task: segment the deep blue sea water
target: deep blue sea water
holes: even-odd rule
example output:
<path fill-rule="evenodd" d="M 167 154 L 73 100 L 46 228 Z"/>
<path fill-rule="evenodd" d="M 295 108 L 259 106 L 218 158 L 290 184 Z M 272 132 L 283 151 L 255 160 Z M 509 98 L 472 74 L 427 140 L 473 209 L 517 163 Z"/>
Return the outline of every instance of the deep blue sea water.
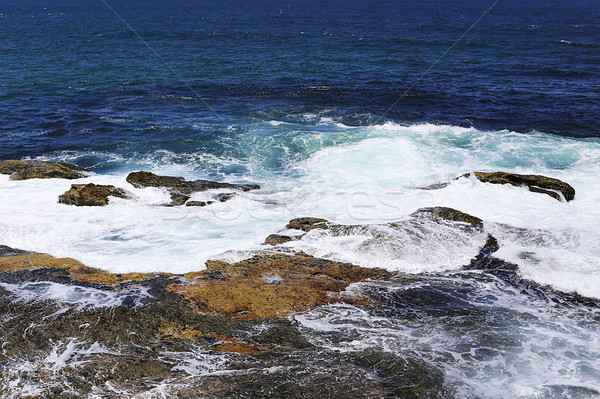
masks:
<path fill-rule="evenodd" d="M 375 1 L 110 0 L 0 0 L 0 159 L 64 160 L 91 169 L 95 174 L 76 182 L 112 184 L 133 192 L 134 200 L 112 199 L 107 207 L 70 207 L 56 202 L 72 182 L 58 179 L 14 181 L 0 174 L 0 245 L 71 257 L 114 272 L 149 271 L 184 272 L 201 269 L 206 258 L 239 259 L 260 248 L 266 235 L 280 231 L 292 217 L 315 216 L 346 224 L 377 224 L 401 220 L 423 206 L 449 206 L 484 219 L 485 234 L 426 222 L 406 231 L 374 226 L 343 235 L 314 231 L 284 247 L 320 257 L 412 274 L 416 280 L 407 285 L 392 283 L 373 288 L 382 292 L 382 309 L 373 311 L 338 304 L 291 317 L 312 343 L 324 349 L 352 354 L 370 349 L 424 362 L 438 370 L 456 398 L 600 398 L 600 327 L 597 307 L 571 303 L 556 305 L 550 288 L 600 299 L 600 4 L 597 0 Z M 124 180 L 129 172 L 142 169 L 161 174 L 260 184 L 262 188 L 204 208 L 158 206 L 170 200 L 164 189 L 136 189 Z M 568 203 L 519 188 L 486 184 L 457 176 L 476 170 L 541 174 L 565 180 L 576 189 L 576 198 Z M 519 276 L 545 286 L 546 294 L 487 275 L 462 270 L 484 243 L 488 232 L 501 244 L 496 256 L 517 265 Z M 0 386 L 19 394 L 20 368 L 4 365 Z M 434 302 L 408 302 L 414 292 Z M 197 193 L 193 200 L 210 200 L 215 193 Z M 436 191 L 425 187 L 452 182 Z"/>
<path fill-rule="evenodd" d="M 490 1 L 292 1 L 110 1 L 106 2 L 165 60 L 166 65 L 101 1 L 3 1 L 0 5 L 0 107 L 0 159 L 34 156 L 66 150 L 115 150 L 128 157 L 157 147 L 177 152 L 201 149 L 218 152 L 219 140 L 236 137 L 246 124 L 263 120 L 302 121 L 305 113 L 317 114 L 351 126 L 379 124 L 389 120 L 404 124 L 431 122 L 495 130 L 536 131 L 579 137 L 600 136 L 600 7 L 596 1 L 523 1 L 501 0 L 423 79 L 417 80 L 494 2 Z"/>

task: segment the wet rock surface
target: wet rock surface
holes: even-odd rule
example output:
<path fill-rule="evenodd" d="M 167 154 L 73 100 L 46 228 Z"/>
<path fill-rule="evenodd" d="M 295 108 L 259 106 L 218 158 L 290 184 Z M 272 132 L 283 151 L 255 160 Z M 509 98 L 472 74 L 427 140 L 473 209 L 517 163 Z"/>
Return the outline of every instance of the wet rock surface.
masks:
<path fill-rule="evenodd" d="M 302 391 L 311 397 L 337 392 L 363 390 L 377 396 L 381 391 L 372 384 L 356 383 L 358 371 L 351 361 L 333 353 L 324 353 L 309 342 L 286 316 L 293 312 L 306 310 L 325 303 L 340 302 L 374 306 L 369 300 L 351 295 L 338 295 L 350 283 L 370 278 L 389 278 L 389 273 L 311 257 L 303 254 L 289 255 L 257 255 L 250 259 L 233 264 L 215 261 L 207 263 L 207 269 L 184 276 L 160 273 L 114 274 L 86 266 L 75 260 L 14 249 L 3 245 L 0 249 L 0 312 L 6 316 L 0 322 L 6 348 L 0 355 L 0 362 L 5 370 L 3 378 L 15 381 L 15 387 L 38 386 L 46 396 L 60 397 L 71 391 L 73 395 L 86 395 L 98 388 L 108 398 L 150 391 L 167 380 L 173 397 L 196 397 L 200 394 L 227 398 L 250 389 L 254 398 L 288 394 L 299 398 Z M 318 369 L 306 370 L 305 355 L 315 359 L 314 368 L 318 364 L 329 367 L 339 382 L 332 385 L 330 378 L 324 375 L 307 391 L 300 388 L 306 378 L 316 377 Z M 221 377 L 212 377 L 205 372 L 226 365 L 232 372 Z"/>
<path fill-rule="evenodd" d="M 575 191 L 573 187 L 566 183 L 560 180 L 540 175 L 524 175 L 502 172 L 493 172 L 489 173 L 483 172 L 473 172 L 473 175 L 480 181 L 495 184 L 509 184 L 520 187 L 527 187 L 529 191 L 546 194 L 558 200 L 562 200 L 562 196 L 567 201 L 573 200 L 575 196 Z M 468 174 L 463 177 L 469 177 L 472 174 Z"/>
<path fill-rule="evenodd" d="M 260 189 L 260 186 L 255 184 L 237 184 L 217 182 L 206 180 L 200 180 L 190 181 L 186 180 L 182 177 L 164 176 L 157 175 L 150 172 L 140 171 L 130 173 L 125 180 L 137 188 L 158 187 L 167 189 L 171 197 L 171 202 L 165 206 L 177 206 L 182 205 L 203 207 L 211 204 L 216 201 L 223 202 L 228 201 L 236 195 L 235 193 L 220 193 L 215 196 L 214 200 L 198 201 L 189 201 L 191 193 L 217 189 L 224 189 L 246 191 Z"/>
<path fill-rule="evenodd" d="M 11 180 L 22 180 L 38 178 L 45 179 L 52 178 L 75 179 L 85 177 L 88 170 L 69 163 L 53 162 L 30 160 L 7 160 L 0 163 L 0 174 L 6 174 L 10 175 Z"/>
<path fill-rule="evenodd" d="M 126 198 L 124 199 L 131 198 L 131 194 L 124 190 L 111 185 L 98 185 L 91 183 L 87 184 L 73 184 L 69 190 L 63 194 L 59 196 L 58 202 L 62 204 L 80 206 L 104 206 L 109 204 L 109 197 Z"/>
<path fill-rule="evenodd" d="M 154 187 L 159 187 L 166 188 L 171 194 L 173 200 L 170 205 L 183 205 L 192 193 L 218 189 L 230 189 L 244 191 L 260 189 L 260 186 L 255 184 L 236 184 L 210 181 L 201 179 L 193 181 L 186 180 L 182 177 L 162 176 L 151 173 L 151 172 L 140 171 L 130 173 L 125 180 L 137 188 Z M 216 201 L 224 202 L 232 198 L 236 194 L 230 193 L 224 193 L 217 195 Z"/>
<path fill-rule="evenodd" d="M 310 217 L 303 217 L 297 218 L 291 220 L 286 227 L 289 229 L 295 229 L 305 231 L 309 231 L 316 228 L 321 228 L 325 227 L 328 222 L 326 219 Z"/>
<path fill-rule="evenodd" d="M 186 274 L 187 283 L 174 285 L 170 289 L 197 304 L 216 312 L 238 318 L 250 319 L 282 317 L 293 312 L 304 311 L 319 305 L 334 302 L 369 303 L 360 297 L 338 295 L 351 283 L 368 279 L 390 277 L 389 273 L 381 269 L 372 269 L 316 258 L 303 254 L 288 255 L 283 254 L 257 255 L 249 259 L 232 264 L 219 261 L 207 261 L 205 271 Z"/>
<path fill-rule="evenodd" d="M 427 208 L 422 208 L 412 213 L 410 217 L 418 218 L 422 217 L 429 218 L 435 221 L 443 220 L 466 223 L 475 227 L 483 227 L 483 221 L 476 217 L 454 209 L 445 207 L 431 207 Z"/>
<path fill-rule="evenodd" d="M 280 234 L 271 234 L 265 239 L 264 244 L 267 245 L 277 245 L 296 240 L 301 238 L 301 236 L 295 236 Z"/>
<path fill-rule="evenodd" d="M 418 275 L 398 274 L 315 257 L 302 253 L 277 253 L 263 251 L 239 262 L 207 261 L 206 269 L 181 275 L 162 273 L 139 273 L 117 274 L 86 266 L 76 260 L 0 246 L 0 329 L 3 340 L 1 386 L 16 392 L 35 392 L 34 397 L 83 397 L 93 394 L 108 398 L 131 397 L 138 394 L 171 398 L 287 397 L 291 398 L 356 397 L 448 398 L 461 397 L 453 380 L 457 358 L 460 366 L 472 364 L 475 369 L 489 357 L 490 345 L 497 351 L 521 350 L 519 336 L 512 337 L 508 320 L 527 331 L 537 319 L 524 310 L 529 302 L 536 313 L 542 304 L 551 303 L 553 317 L 570 312 L 575 305 L 584 323 L 593 323 L 597 300 L 555 291 L 522 278 L 516 265 L 493 257 L 502 244 L 490 233 L 469 264 L 458 270 Z M 486 235 L 485 224 L 478 218 L 450 208 L 436 207 L 417 210 L 409 219 L 381 227 L 408 226 L 411 231 L 420 223 L 444 225 L 459 232 L 472 231 Z M 293 219 L 287 226 L 308 235 L 318 228 L 337 235 L 371 232 L 371 226 L 337 225 L 318 218 Z M 272 235 L 275 244 L 298 236 Z M 372 240 L 382 239 L 376 229 Z M 544 331 L 548 331 L 547 321 L 542 320 Z M 513 310 L 509 301 L 517 301 Z"/>

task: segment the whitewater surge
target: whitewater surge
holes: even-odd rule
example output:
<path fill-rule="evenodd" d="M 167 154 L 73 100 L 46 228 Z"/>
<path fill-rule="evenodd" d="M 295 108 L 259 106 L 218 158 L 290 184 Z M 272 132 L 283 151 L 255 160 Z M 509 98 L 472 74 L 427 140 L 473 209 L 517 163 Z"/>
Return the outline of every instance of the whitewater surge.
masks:
<path fill-rule="evenodd" d="M 309 115 L 303 123 L 272 121 L 232 127 L 236 135 L 221 138 L 221 151 L 210 154 L 202 152 L 178 153 L 162 150 L 140 154 L 129 159 L 115 153 L 64 152 L 42 158 L 58 159 L 93 167 L 99 174 L 73 181 L 59 180 L 10 181 L 8 176 L 0 175 L 3 205 L 0 211 L 0 237 L 4 245 L 76 258 L 86 264 L 114 272 L 149 271 L 183 272 L 201 269 L 207 258 L 234 256 L 230 250 L 240 251 L 240 258 L 250 250 L 260 249 L 265 236 L 281 230 L 293 217 L 314 216 L 345 224 L 379 224 L 407 219 L 415 209 L 431 206 L 451 207 L 484 219 L 486 229 L 497 237 L 501 248 L 497 256 L 519 265 L 522 276 L 565 291 L 573 291 L 600 298 L 600 185 L 596 182 L 600 169 L 600 141 L 594 138 L 576 139 L 533 132 L 526 134 L 507 131 L 482 131 L 472 128 L 427 124 L 405 126 L 389 122 L 382 125 L 352 126 Z M 312 232 L 300 240 L 285 245 L 317 256 L 396 271 L 413 273 L 459 269 L 473 257 L 486 238 L 482 235 L 454 235 L 432 224 L 422 240 L 413 240 L 397 232 L 386 241 L 371 240 L 362 233 L 333 238 L 326 232 Z M 124 180 L 132 170 L 146 170 L 159 174 L 261 184 L 262 190 L 238 194 L 233 200 L 204 207 L 160 207 L 169 200 L 168 192 L 156 188 L 136 189 Z M 474 170 L 538 174 L 561 179 L 576 188 L 576 199 L 568 203 L 516 187 L 486 184 L 471 178 L 453 179 Z M 134 193 L 135 200 L 112 199 L 107 207 L 75 207 L 58 204 L 56 199 L 74 183 L 112 184 Z M 207 200 L 214 192 L 195 193 L 193 200 Z"/>

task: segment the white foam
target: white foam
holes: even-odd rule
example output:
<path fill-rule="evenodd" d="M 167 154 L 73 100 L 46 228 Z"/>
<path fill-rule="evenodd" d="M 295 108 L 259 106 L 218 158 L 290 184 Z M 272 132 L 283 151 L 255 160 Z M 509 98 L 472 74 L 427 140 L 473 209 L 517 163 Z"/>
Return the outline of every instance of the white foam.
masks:
<path fill-rule="evenodd" d="M 327 230 L 315 229 L 304 236 L 301 240 L 289 242 L 285 245 L 318 257 L 356 264 L 368 267 L 380 267 L 388 270 L 414 273 L 442 271 L 461 267 L 469 263 L 483 245 L 487 237 L 485 232 L 477 230 L 464 230 L 451 225 L 419 220 L 411 223 L 400 223 L 398 227 L 374 226 L 369 229 L 358 228 L 349 234 L 338 235 Z"/>
<path fill-rule="evenodd" d="M 388 352 L 397 356 L 418 359 L 444 372 L 447 385 L 456 390 L 455 397 L 522 398 L 553 396 L 548 390 L 561 386 L 600 391 L 600 368 L 598 361 L 600 354 L 600 332 L 593 320 L 597 315 L 582 311 L 573 313 L 572 308 L 548 308 L 545 301 L 538 302 L 518 289 L 508 286 L 497 280 L 480 280 L 467 282 L 461 276 L 457 282 L 452 277 L 436 281 L 420 281 L 423 286 L 443 287 L 442 292 L 448 292 L 455 282 L 461 289 L 454 294 L 460 297 L 469 285 L 475 289 L 468 294 L 469 306 L 473 306 L 472 314 L 480 315 L 488 309 L 490 320 L 475 316 L 471 325 L 468 316 L 433 316 L 426 313 L 406 319 L 401 314 L 384 316 L 348 305 L 328 305 L 294 317 L 313 344 L 346 353 L 354 353 L 369 350 Z M 390 292 L 419 288 L 412 285 L 390 287 Z"/>
<path fill-rule="evenodd" d="M 208 352 L 199 348 L 195 348 L 189 352 L 161 352 L 161 360 L 176 364 L 175 365 L 172 370 L 175 371 L 183 371 L 192 376 L 202 376 L 209 375 L 221 372 L 225 370 L 226 366 L 229 362 L 229 356 L 225 354 L 221 353 Z"/>
<path fill-rule="evenodd" d="M 38 282 L 20 283 L 16 284 L 0 282 L 1 287 L 15 296 L 14 302 L 21 302 L 23 303 L 45 301 L 54 301 L 63 304 L 75 306 L 77 310 L 92 308 L 114 307 L 122 305 L 125 298 L 134 298 L 134 304 L 140 307 L 142 299 L 147 298 L 151 296 L 145 287 L 132 287 L 125 292 L 113 291 L 106 291 L 88 287 L 69 285 L 51 282 Z"/>
<path fill-rule="evenodd" d="M 417 208 L 433 206 L 449 206 L 479 217 L 489 222 L 550 231 L 557 236 L 551 247 L 538 246 L 532 250 L 517 237 L 502 238 L 504 247 L 499 253 L 520 266 L 524 275 L 564 290 L 576 290 L 587 295 L 600 297 L 600 272 L 595 272 L 599 257 L 596 242 L 600 242 L 600 141 L 596 139 L 575 139 L 536 133 L 523 134 L 507 131 L 485 132 L 470 128 L 425 124 L 406 126 L 390 123 L 374 126 L 351 127 L 323 119 L 317 125 L 267 122 L 252 124 L 233 141 L 230 137 L 223 138 L 223 148 L 233 148 L 220 155 L 201 153 L 178 154 L 164 150 L 155 151 L 110 175 L 97 175 L 74 181 L 52 179 L 15 182 L 0 174 L 0 190 L 4 195 L 0 210 L 0 244 L 75 258 L 86 264 L 116 272 L 151 271 L 183 272 L 202 269 L 206 259 L 241 254 L 260 248 L 265 237 L 281 230 L 293 217 L 314 216 L 345 224 L 375 224 L 405 219 Z M 309 235 L 299 242 L 289 244 L 316 254 L 368 266 L 381 266 L 396 270 L 415 272 L 453 268 L 473 254 L 480 237 L 466 245 L 461 235 L 448 239 L 449 234 L 431 227 L 432 238 L 419 241 L 399 239 L 398 244 L 369 242 L 366 237 L 318 237 Z M 208 178 L 215 174 L 226 178 L 228 168 L 241 168 L 240 182 L 259 182 L 264 190 L 240 193 L 229 201 L 202 207 L 162 207 L 157 205 L 169 201 L 168 193 L 158 188 L 135 189 L 124 180 L 128 171 L 142 168 L 164 175 L 180 175 L 189 179 Z M 576 189 L 576 200 L 566 203 L 522 188 L 485 184 L 472 179 L 453 180 L 456 176 L 475 170 L 540 174 L 563 179 Z M 107 207 L 76 207 L 57 204 L 57 196 L 67 190 L 71 183 L 111 184 L 127 189 L 136 196 L 135 200 L 113 199 Z M 551 272 L 545 273 L 542 267 L 518 256 L 524 249 L 548 260 Z M 453 182 L 440 190 L 422 190 L 428 185 Z M 197 193 L 193 199 L 207 200 L 213 193 Z M 580 238 L 574 243 L 565 237 L 565 230 Z M 77 154 L 63 154 L 68 161 Z M 95 154 L 104 159 L 110 155 Z"/>

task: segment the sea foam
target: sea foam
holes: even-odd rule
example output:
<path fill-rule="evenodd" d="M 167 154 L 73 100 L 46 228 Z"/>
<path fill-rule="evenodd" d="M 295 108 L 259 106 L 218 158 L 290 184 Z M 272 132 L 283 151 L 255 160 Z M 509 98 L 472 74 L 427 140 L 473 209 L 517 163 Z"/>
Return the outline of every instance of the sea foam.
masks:
<path fill-rule="evenodd" d="M 115 272 L 146 271 L 183 272 L 202 269 L 206 260 L 230 250 L 245 251 L 260 249 L 265 236 L 281 230 L 293 217 L 314 216 L 345 224 L 378 224 L 407 219 L 418 207 L 448 206 L 481 218 L 503 245 L 497 255 L 519 265 L 523 276 L 562 289 L 600 298 L 600 276 L 598 270 L 600 231 L 600 185 L 596 182 L 600 169 L 600 141 L 596 139 L 575 139 L 534 132 L 526 134 L 507 131 L 482 131 L 472 128 L 427 124 L 405 126 L 389 122 L 382 125 L 352 127 L 323 121 L 316 125 L 268 122 L 256 123 L 240 133 L 235 147 L 224 137 L 222 154 L 152 152 L 134 159 L 109 174 L 99 174 L 75 181 L 51 180 L 10 181 L 8 176 L 0 176 L 3 204 L 0 213 L 0 237 L 4 245 L 75 258 L 87 264 Z M 357 235 L 345 238 L 310 235 L 290 246 L 321 256 L 349 261 L 359 265 L 409 272 L 456 269 L 476 254 L 483 237 L 449 237 L 448 233 L 431 227 L 427 237 L 420 241 L 400 240 L 375 243 Z M 206 207 L 162 207 L 169 199 L 167 191 L 156 188 L 136 189 L 124 180 L 129 171 L 142 169 L 166 175 L 260 183 L 263 189 L 239 194 L 225 203 L 218 202 Z M 472 178 L 453 179 L 474 170 L 546 175 L 566 181 L 576 189 L 576 199 L 568 203 L 518 187 L 482 183 Z M 74 183 L 114 184 L 133 193 L 134 200 L 112 199 L 107 207 L 76 207 L 58 204 L 56 199 Z M 544 232 L 552 241 L 533 245 L 526 234 L 511 234 L 503 225 Z M 71 161 L 86 154 L 66 153 L 62 159 Z M 440 182 L 450 184 L 435 191 L 427 188 Z M 93 155 L 110 163 L 110 153 Z M 217 193 L 206 192 L 196 195 L 205 199 Z"/>

